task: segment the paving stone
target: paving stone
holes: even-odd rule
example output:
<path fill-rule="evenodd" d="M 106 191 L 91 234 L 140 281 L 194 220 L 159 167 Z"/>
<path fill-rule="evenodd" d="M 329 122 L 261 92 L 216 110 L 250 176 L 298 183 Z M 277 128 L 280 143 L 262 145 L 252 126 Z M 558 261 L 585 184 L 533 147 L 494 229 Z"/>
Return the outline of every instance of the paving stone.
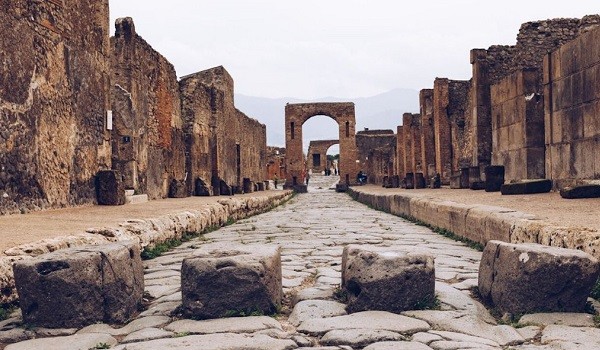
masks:
<path fill-rule="evenodd" d="M 285 340 L 271 338 L 265 335 L 256 335 L 224 333 L 219 334 L 195 335 L 181 337 L 153 340 L 145 342 L 133 343 L 118 346 L 110 349 L 117 350 L 194 350 L 198 349 L 207 350 L 262 350 L 266 349 L 273 350 L 291 350 L 297 348 L 297 344 L 293 341 L 289 339 Z"/>
<path fill-rule="evenodd" d="M 294 305 L 301 301 L 306 300 L 317 300 L 332 299 L 334 295 L 335 290 L 331 287 L 324 287 L 319 287 L 307 288 L 296 292 L 292 299 L 292 304 Z"/>
<path fill-rule="evenodd" d="M 428 345 L 432 348 L 436 350 L 465 350 L 469 349 L 486 350 L 498 350 L 502 348 L 496 347 L 480 344 L 482 343 L 470 342 L 448 341 L 436 341 Z"/>
<path fill-rule="evenodd" d="M 426 331 L 431 328 L 427 323 L 416 319 L 387 312 L 381 311 L 366 311 L 349 315 L 320 319 L 312 319 L 304 322 L 296 329 L 300 332 L 316 335 L 320 335 L 332 330 L 367 329 L 386 330 L 403 334 L 410 334 L 422 331 Z"/>
<path fill-rule="evenodd" d="M 320 339 L 320 343 L 324 345 L 346 345 L 358 348 L 361 348 L 373 343 L 383 341 L 392 341 L 405 340 L 405 337 L 398 333 L 384 330 L 366 329 L 349 329 L 347 330 L 333 330 L 328 332 Z"/>
<path fill-rule="evenodd" d="M 519 328 L 516 329 L 519 334 L 524 338 L 525 342 L 527 342 L 531 341 L 537 337 L 540 333 L 542 328 L 538 326 L 527 326 Z"/>
<path fill-rule="evenodd" d="M 537 325 L 541 326 L 556 325 L 560 325 L 576 327 L 595 327 L 593 315 L 584 313 L 538 313 L 536 314 L 531 314 L 523 315 L 519 320 L 518 325 L 522 326 L 529 325 Z"/>
<path fill-rule="evenodd" d="M 50 337 L 63 336 L 67 336 L 75 334 L 78 330 L 75 328 L 54 329 L 44 328 L 35 328 L 33 330 L 37 338 L 38 337 Z M 1 340 L 0 343 L 2 342 Z"/>
<path fill-rule="evenodd" d="M 434 341 L 443 339 L 442 337 L 436 334 L 434 334 L 430 332 L 420 332 L 412 335 L 412 341 L 419 342 L 419 343 L 428 344 Z"/>
<path fill-rule="evenodd" d="M 109 325 L 105 324 L 96 324 L 85 327 L 78 331 L 77 334 L 96 333 L 103 333 L 116 336 L 126 335 L 138 331 L 142 329 L 156 327 L 164 325 L 170 322 L 170 318 L 165 316 L 149 316 L 147 317 L 139 318 L 133 321 L 121 328 L 114 328 Z"/>
<path fill-rule="evenodd" d="M 153 316 L 170 316 L 175 309 L 181 305 L 181 302 L 163 302 L 165 303 L 154 304 L 145 311 L 138 315 L 142 317 Z"/>
<path fill-rule="evenodd" d="M 542 344 L 557 343 L 569 343 L 578 345 L 582 349 L 596 349 L 600 348 L 600 328 L 573 327 L 557 325 L 548 325 L 542 332 L 542 336 L 541 340 Z"/>
<path fill-rule="evenodd" d="M 9 345 L 5 347 L 5 350 L 24 350 L 41 349 L 64 350 L 85 350 L 94 349 L 101 344 L 106 344 L 112 348 L 117 344 L 117 340 L 108 334 L 91 333 L 89 334 L 76 334 L 71 336 L 47 338 L 33 339 Z"/>
<path fill-rule="evenodd" d="M 4 330 L 0 332 L 0 342 L 5 344 L 10 343 L 14 343 L 24 341 L 29 339 L 34 338 L 35 334 L 34 332 L 21 328 L 11 328 L 13 329 Z"/>
<path fill-rule="evenodd" d="M 175 333 L 156 328 L 146 328 L 141 330 L 133 332 L 125 337 L 121 342 L 122 343 L 138 342 L 151 340 L 172 337 Z"/>
<path fill-rule="evenodd" d="M 495 347 L 499 347 L 499 344 L 497 342 L 487 339 L 474 336 L 467 335 L 460 333 L 454 332 L 440 331 L 432 330 L 428 332 L 430 333 L 438 335 L 447 340 L 459 342 L 472 343 L 476 343 L 490 346 Z"/>
<path fill-rule="evenodd" d="M 288 320 L 292 325 L 297 326 L 309 319 L 330 317 L 337 316 L 346 315 L 345 305 L 335 301 L 315 300 L 305 300 L 307 301 L 302 301 L 296 304 Z"/>
<path fill-rule="evenodd" d="M 432 348 L 426 345 L 419 342 L 411 341 L 413 342 L 403 341 L 387 341 L 383 342 L 379 342 L 369 345 L 362 350 L 432 350 Z"/>
<path fill-rule="evenodd" d="M 248 317 L 235 317 L 200 321 L 192 320 L 181 320 L 171 323 L 164 329 L 177 333 L 205 334 L 216 333 L 252 333 L 267 329 L 275 329 L 282 330 L 281 326 L 279 322 L 273 318 L 265 316 L 250 316 Z"/>

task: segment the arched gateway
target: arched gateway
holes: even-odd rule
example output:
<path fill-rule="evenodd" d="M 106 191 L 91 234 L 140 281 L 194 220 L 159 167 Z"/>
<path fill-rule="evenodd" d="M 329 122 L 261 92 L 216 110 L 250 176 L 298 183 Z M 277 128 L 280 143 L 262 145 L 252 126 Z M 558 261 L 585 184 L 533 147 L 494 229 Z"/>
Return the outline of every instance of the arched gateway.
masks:
<path fill-rule="evenodd" d="M 312 169 L 314 173 L 315 172 L 321 172 L 327 169 L 332 164 L 328 164 L 327 155 L 327 151 L 331 146 L 339 144 L 339 140 L 314 140 L 310 142 L 307 157 L 308 169 Z"/>
<path fill-rule="evenodd" d="M 303 184 L 305 180 L 305 164 L 303 154 L 302 127 L 305 122 L 312 117 L 320 115 L 324 115 L 330 117 L 338 123 L 339 127 L 339 134 L 340 156 L 339 166 L 340 182 L 348 185 L 355 184 L 356 180 L 355 178 L 358 171 L 357 159 L 357 152 L 355 136 L 355 110 L 354 103 L 347 102 L 345 103 L 317 103 L 287 104 L 285 108 L 286 138 L 286 150 L 287 176 L 285 186 L 289 188 Z"/>

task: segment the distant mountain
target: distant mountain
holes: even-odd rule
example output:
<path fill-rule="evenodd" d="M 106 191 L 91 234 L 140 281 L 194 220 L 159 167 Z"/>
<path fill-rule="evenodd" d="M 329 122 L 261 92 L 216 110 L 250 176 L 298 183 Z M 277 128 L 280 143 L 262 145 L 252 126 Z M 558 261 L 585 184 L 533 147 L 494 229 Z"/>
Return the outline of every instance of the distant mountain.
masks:
<path fill-rule="evenodd" d="M 235 94 L 235 106 L 247 115 L 256 119 L 267 125 L 267 142 L 269 146 L 285 146 L 284 111 L 286 103 L 323 102 L 354 102 L 356 107 L 357 132 L 365 128 L 374 129 L 391 129 L 395 131 L 397 126 L 402 123 L 402 114 L 408 112 L 415 113 L 419 110 L 417 90 L 399 88 L 381 94 L 369 97 L 351 98 L 325 97 L 310 101 L 294 98 L 266 98 L 249 96 L 241 94 Z M 330 139 L 338 137 L 338 131 L 333 123 L 324 118 L 314 118 L 307 122 L 310 126 L 306 125 L 303 129 L 303 137 L 306 149 L 308 140 Z"/>

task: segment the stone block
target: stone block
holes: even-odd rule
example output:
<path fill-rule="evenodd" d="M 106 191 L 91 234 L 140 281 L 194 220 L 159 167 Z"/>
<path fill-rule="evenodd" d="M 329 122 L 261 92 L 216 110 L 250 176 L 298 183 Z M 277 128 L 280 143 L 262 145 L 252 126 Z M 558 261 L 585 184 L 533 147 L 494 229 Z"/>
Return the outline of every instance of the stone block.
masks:
<path fill-rule="evenodd" d="M 336 192 L 347 192 L 348 188 L 348 185 L 346 184 L 336 184 Z"/>
<path fill-rule="evenodd" d="M 410 172 L 412 173 L 406 173 L 406 175 L 404 179 L 405 181 L 405 188 L 408 189 L 413 189 L 414 187 L 415 182 L 414 179 L 414 173 Z"/>
<path fill-rule="evenodd" d="M 96 195 L 98 204 L 103 205 L 125 205 L 125 189 L 119 173 L 114 170 L 105 170 L 97 172 L 96 181 Z"/>
<path fill-rule="evenodd" d="M 392 248 L 350 245 L 344 248 L 342 259 L 342 288 L 348 295 L 347 309 L 350 313 L 368 310 L 378 310 L 398 313 L 407 310 L 417 309 L 426 305 L 434 300 L 435 278 L 434 257 L 427 252 L 413 251 L 404 251 Z"/>
<path fill-rule="evenodd" d="M 453 189 L 461 189 L 461 175 L 459 174 L 455 174 L 450 176 L 450 188 Z"/>
<path fill-rule="evenodd" d="M 254 192 L 254 182 L 253 182 L 248 178 L 244 178 L 243 181 L 243 192 L 246 193 L 250 193 Z"/>
<path fill-rule="evenodd" d="M 426 187 L 426 182 L 423 173 L 415 173 L 414 176 L 414 184 L 416 189 L 421 189 Z"/>
<path fill-rule="evenodd" d="M 564 188 L 560 190 L 560 194 L 562 198 L 569 199 L 595 198 L 600 198 L 600 185 L 590 184 L 585 184 L 587 185 L 582 185 Z"/>
<path fill-rule="evenodd" d="M 546 179 L 540 179 L 538 180 L 531 180 L 513 183 L 505 184 L 501 185 L 501 194 L 504 195 L 529 194 L 544 193 L 550 192 L 552 188 L 552 180 Z"/>
<path fill-rule="evenodd" d="M 469 188 L 472 190 L 484 190 L 486 185 L 486 182 L 484 181 L 475 181 L 469 183 Z"/>
<path fill-rule="evenodd" d="M 258 182 L 256 183 L 257 187 L 257 191 L 265 191 L 265 183 L 263 182 Z"/>
<path fill-rule="evenodd" d="M 497 241 L 489 241 L 484 250 L 479 271 L 479 290 L 483 298 L 505 313 L 518 314 L 536 312 L 583 312 L 588 296 L 598 277 L 600 265 L 597 259 L 583 251 L 548 246 L 530 243 L 526 244 L 514 244 Z"/>
<path fill-rule="evenodd" d="M 144 288 L 143 268 L 137 243 L 131 242 L 109 244 L 59 250 L 30 259 L 17 262 L 14 266 L 15 280 L 25 323 L 48 328 L 79 328 L 96 322 L 113 323 L 125 323 L 137 312 L 142 299 Z"/>
<path fill-rule="evenodd" d="M 206 319 L 255 313 L 268 314 L 275 313 L 281 303 L 282 295 L 282 275 L 280 250 L 278 246 L 260 245 L 262 246 L 247 246 L 234 248 L 223 246 L 213 250 L 207 249 L 197 253 L 195 257 L 185 259 L 182 264 L 181 276 L 182 308 L 184 315 L 198 319 Z"/>
<path fill-rule="evenodd" d="M 505 166 L 487 166 L 485 169 L 486 178 L 485 185 L 485 192 L 497 192 L 501 190 L 501 186 L 504 184 L 505 178 Z"/>

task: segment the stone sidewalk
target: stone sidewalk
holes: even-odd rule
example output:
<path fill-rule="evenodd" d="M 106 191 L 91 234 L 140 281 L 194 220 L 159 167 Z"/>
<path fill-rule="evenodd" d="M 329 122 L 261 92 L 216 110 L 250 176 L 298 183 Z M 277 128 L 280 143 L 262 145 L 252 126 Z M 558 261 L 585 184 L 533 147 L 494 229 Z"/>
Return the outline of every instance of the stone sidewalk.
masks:
<path fill-rule="evenodd" d="M 600 349 L 600 329 L 595 328 L 592 316 L 587 314 L 561 314 L 527 315 L 511 324 L 500 324 L 470 293 L 477 284 L 478 269 L 481 253 L 395 216 L 374 210 L 351 200 L 348 195 L 330 190 L 336 178 L 313 176 L 308 194 L 298 195 L 286 204 L 267 213 L 239 221 L 181 246 L 160 257 L 145 262 L 145 281 L 149 307 L 130 323 L 120 328 L 98 323 L 82 329 L 47 330 L 21 324 L 18 316 L 0 323 L 0 342 L 8 345 L 5 350 L 38 349 L 90 349 L 107 348 L 123 350 L 194 349 L 339 349 L 360 349 L 375 350 L 400 349 Z M 281 312 L 273 317 L 262 315 L 201 321 L 180 319 L 177 309 L 181 302 L 180 285 L 181 260 L 191 255 L 198 246 L 212 243 L 229 245 L 276 244 L 282 247 L 283 280 L 285 301 Z M 346 244 L 369 244 L 391 247 L 419 247 L 429 250 L 436 258 L 436 292 L 440 306 L 434 310 L 409 311 L 400 315 L 377 311 L 362 312 L 346 315 L 343 303 L 336 299 L 340 278 L 341 252 Z"/>

